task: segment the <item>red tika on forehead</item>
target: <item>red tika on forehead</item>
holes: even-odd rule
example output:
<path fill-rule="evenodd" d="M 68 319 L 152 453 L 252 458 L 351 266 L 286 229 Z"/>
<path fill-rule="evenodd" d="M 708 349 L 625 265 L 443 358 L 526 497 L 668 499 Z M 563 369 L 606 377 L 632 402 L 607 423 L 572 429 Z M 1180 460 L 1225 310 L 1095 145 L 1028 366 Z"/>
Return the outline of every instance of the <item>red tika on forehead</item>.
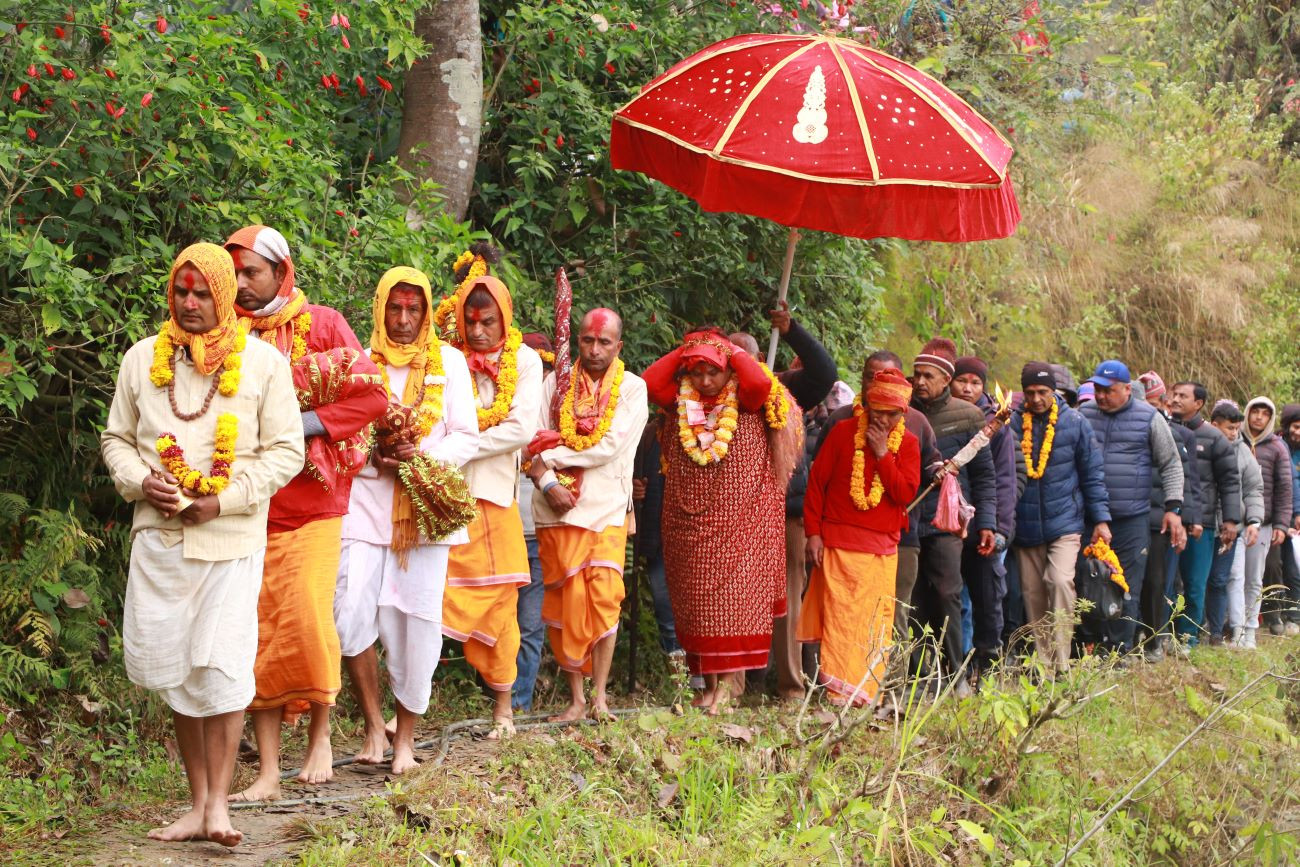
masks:
<path fill-rule="evenodd" d="M 469 308 L 467 307 L 465 311 L 466 319 L 471 322 L 480 323 L 486 318 L 495 312 L 492 307 L 482 308 Z"/>
<path fill-rule="evenodd" d="M 179 275 L 183 286 L 188 289 L 194 289 L 196 284 L 195 273 L 194 269 L 186 269 Z"/>
<path fill-rule="evenodd" d="M 236 270 L 241 270 L 245 267 L 241 255 L 242 251 L 237 248 L 229 251 Z"/>

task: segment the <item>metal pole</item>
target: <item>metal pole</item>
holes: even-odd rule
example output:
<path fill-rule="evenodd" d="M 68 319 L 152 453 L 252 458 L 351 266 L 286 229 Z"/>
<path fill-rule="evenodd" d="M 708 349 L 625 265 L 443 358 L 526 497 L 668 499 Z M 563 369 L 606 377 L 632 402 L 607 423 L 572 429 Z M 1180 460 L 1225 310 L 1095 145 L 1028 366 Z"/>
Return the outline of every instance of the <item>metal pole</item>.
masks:
<path fill-rule="evenodd" d="M 779 287 L 777 303 L 779 309 L 781 302 L 786 301 L 791 277 L 796 246 L 799 238 L 798 230 L 793 227 L 789 229 L 787 247 L 784 259 L 781 281 Z M 767 363 L 770 369 L 774 365 L 779 338 L 779 332 L 774 326 L 771 333 L 767 359 Z"/>

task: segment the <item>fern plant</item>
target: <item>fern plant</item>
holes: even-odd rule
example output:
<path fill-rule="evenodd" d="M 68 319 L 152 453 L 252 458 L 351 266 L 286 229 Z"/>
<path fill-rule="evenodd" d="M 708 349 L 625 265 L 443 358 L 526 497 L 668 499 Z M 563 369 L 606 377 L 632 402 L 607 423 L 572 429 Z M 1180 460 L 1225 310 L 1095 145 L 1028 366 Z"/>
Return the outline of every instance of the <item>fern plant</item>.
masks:
<path fill-rule="evenodd" d="M 87 560 L 102 546 L 100 541 L 86 532 L 73 513 L 50 509 L 29 509 L 26 499 L 16 493 L 0 492 L 0 627 L 6 639 L 0 645 L 0 702 L 12 705 L 33 704 L 45 694 L 75 686 L 80 693 L 102 695 L 93 657 L 102 646 L 100 604 L 103 595 L 99 573 Z"/>

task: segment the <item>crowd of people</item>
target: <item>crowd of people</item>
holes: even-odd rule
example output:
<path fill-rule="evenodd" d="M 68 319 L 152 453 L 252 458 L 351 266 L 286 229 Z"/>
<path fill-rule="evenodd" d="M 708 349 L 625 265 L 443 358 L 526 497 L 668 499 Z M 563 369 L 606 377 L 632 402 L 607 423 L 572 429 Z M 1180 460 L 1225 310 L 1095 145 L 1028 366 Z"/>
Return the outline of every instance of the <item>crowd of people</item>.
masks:
<path fill-rule="evenodd" d="M 883 349 L 864 359 L 857 397 L 822 344 L 782 306 L 768 315 L 796 359 L 778 375 L 761 362 L 753 336 L 700 326 L 638 376 L 623 364 L 621 317 L 602 307 L 582 316 L 572 371 L 559 370 L 549 336 L 516 327 L 510 290 L 492 271 L 496 250 L 476 244 L 453 264 L 454 290 L 443 297 L 421 270 L 394 266 L 377 283 L 368 349 L 337 311 L 307 301 L 284 236 L 268 226 L 248 226 L 221 245 L 194 243 L 175 259 L 167 285 L 165 324 L 125 353 L 102 442 L 103 458 L 121 495 L 135 506 L 123 630 L 127 674 L 168 703 L 191 790 L 191 810 L 151 838 L 240 843 L 228 803 L 279 799 L 281 726 L 308 714 L 308 747 L 298 780 L 326 784 L 334 773 L 329 715 L 346 671 L 366 725 L 358 763 L 390 761 L 394 775 L 415 767 L 414 726 L 427 709 L 444 639 L 456 640 L 494 703 L 492 739 L 513 735 L 513 712 L 531 707 L 546 637 L 568 684 L 569 703 L 554 719 L 609 718 L 607 687 L 623 598 L 627 550 L 645 564 L 663 651 L 690 673 L 697 706 L 716 715 L 766 671 L 782 699 L 802 698 L 814 678 L 833 702 L 884 707 L 883 684 L 922 668 L 967 695 L 1026 632 L 1048 676 L 1098 648 L 1153 662 L 1204 639 L 1252 650 L 1262 622 L 1275 634 L 1300 634 L 1296 531 L 1300 529 L 1300 404 L 1277 410 L 1268 398 L 1214 404 L 1205 419 L 1206 389 L 1106 361 L 1079 387 L 1060 364 L 1026 363 L 1012 412 L 988 393 L 988 365 L 941 338 L 928 341 L 906 372 L 900 356 Z M 1076 573 L 1091 558 L 1125 593 L 1121 617 L 1076 616 Z M 250 712 L 260 767 L 252 785 L 230 794 L 245 712 Z M 929 628 L 939 652 L 905 659 L 890 648 Z M 379 645 L 396 716 L 384 721 Z"/>

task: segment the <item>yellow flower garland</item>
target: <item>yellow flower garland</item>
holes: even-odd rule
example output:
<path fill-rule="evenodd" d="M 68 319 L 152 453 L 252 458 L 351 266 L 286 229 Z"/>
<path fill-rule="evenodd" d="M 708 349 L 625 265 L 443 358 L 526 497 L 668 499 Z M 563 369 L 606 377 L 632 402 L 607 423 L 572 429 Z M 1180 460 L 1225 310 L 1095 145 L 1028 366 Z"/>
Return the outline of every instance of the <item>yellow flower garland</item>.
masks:
<path fill-rule="evenodd" d="M 590 448 L 602 440 L 609 430 L 618 404 L 621 385 L 625 370 L 624 362 L 620 358 L 615 360 L 608 402 L 602 417 L 591 434 L 581 435 L 577 433 L 574 406 L 578 383 L 582 373 L 578 369 L 571 372 L 569 387 L 561 407 L 559 421 L 559 431 L 563 444 L 576 451 L 582 451 Z"/>
<path fill-rule="evenodd" d="M 736 379 L 734 374 L 725 387 L 721 397 L 723 406 L 714 431 L 715 439 L 706 450 L 699 446 L 699 433 L 708 430 L 706 425 L 692 426 L 687 419 L 686 401 L 701 401 L 700 393 L 691 385 L 689 377 L 683 376 L 679 386 L 677 403 L 679 438 L 684 451 L 696 464 L 703 466 L 721 462 L 727 455 L 730 443 L 738 426 L 739 414 Z"/>
<path fill-rule="evenodd" d="M 543 349 L 537 349 L 536 352 L 543 362 L 549 365 L 554 365 L 556 356 L 554 352 Z"/>
<path fill-rule="evenodd" d="M 165 387 L 171 384 L 174 378 L 173 361 L 175 346 L 171 336 L 171 321 L 163 323 L 155 343 L 150 371 L 150 380 L 155 386 Z M 241 377 L 241 361 L 240 356 L 246 345 L 246 333 L 241 326 L 237 331 L 232 349 L 223 361 L 218 387 L 219 392 L 224 396 L 232 396 L 237 393 Z"/>
<path fill-rule="evenodd" d="M 866 489 L 865 474 L 865 465 L 866 435 L 869 421 L 868 414 L 862 406 L 860 399 L 855 400 L 853 413 L 857 420 L 850 486 L 850 494 L 856 508 L 860 511 L 868 511 L 880 504 L 884 494 L 884 487 L 878 471 L 874 473 L 869 493 Z M 900 419 L 889 435 L 887 445 L 889 453 L 897 455 L 901 446 L 905 429 L 904 421 Z"/>
<path fill-rule="evenodd" d="M 1125 579 L 1124 571 L 1117 555 L 1106 541 L 1099 539 L 1084 549 L 1084 556 L 1092 557 L 1110 566 L 1112 570 L 1111 580 L 1119 586 L 1125 593 L 1129 593 L 1129 586 Z"/>
<path fill-rule="evenodd" d="M 305 309 L 291 321 L 292 337 L 290 356 L 290 362 L 296 362 L 306 355 L 308 350 L 307 338 L 312 322 L 312 317 L 309 310 Z M 261 336 L 264 341 L 274 341 L 274 331 L 262 331 Z"/>
<path fill-rule="evenodd" d="M 1032 416 L 1026 412 L 1022 418 L 1023 432 L 1021 447 L 1024 456 L 1028 477 L 1037 480 L 1043 477 L 1052 450 L 1058 417 L 1058 405 L 1054 399 L 1052 405 L 1045 429 L 1043 440 L 1040 451 L 1039 459 L 1036 465 L 1032 457 Z"/>
<path fill-rule="evenodd" d="M 773 430 L 782 430 L 787 426 L 790 403 L 786 394 L 786 390 L 772 370 L 764 362 L 758 361 L 760 366 L 771 382 L 771 388 L 764 404 L 764 413 L 768 426 Z"/>
<path fill-rule="evenodd" d="M 178 481 L 181 487 L 198 496 L 218 495 L 228 486 L 232 467 L 235 457 L 235 449 L 238 431 L 238 417 L 232 413 L 221 413 L 217 420 L 211 474 L 206 477 L 187 463 L 174 433 L 164 432 L 156 440 L 156 449 L 164 466 Z"/>
<path fill-rule="evenodd" d="M 445 370 L 442 362 L 440 341 L 433 338 L 425 349 L 424 378 L 419 405 L 415 408 L 413 423 L 417 444 L 430 434 L 435 424 L 441 419 L 443 412 L 443 393 L 445 382 Z M 392 394 L 386 360 L 381 353 L 371 353 L 371 358 L 379 369 L 385 390 L 393 401 L 400 403 L 400 398 Z"/>
<path fill-rule="evenodd" d="M 476 376 L 471 375 L 471 380 L 477 412 L 479 431 L 483 432 L 501 423 L 508 415 L 518 385 L 518 351 L 522 343 L 522 333 L 513 326 L 508 330 L 505 343 L 498 364 L 498 375 L 494 397 L 491 405 L 484 409 L 479 402 L 479 394 Z"/>

